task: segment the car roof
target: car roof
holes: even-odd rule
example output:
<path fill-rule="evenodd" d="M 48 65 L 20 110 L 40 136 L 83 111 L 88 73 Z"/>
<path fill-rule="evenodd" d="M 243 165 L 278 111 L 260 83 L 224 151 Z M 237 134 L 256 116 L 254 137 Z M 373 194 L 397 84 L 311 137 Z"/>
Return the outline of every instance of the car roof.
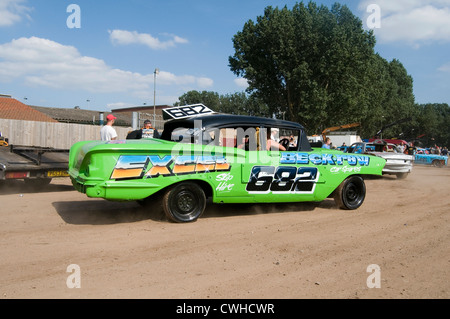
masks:
<path fill-rule="evenodd" d="M 238 115 L 215 113 L 205 115 L 201 115 L 179 119 L 171 120 L 165 123 L 163 132 L 160 139 L 166 140 L 170 140 L 172 132 L 177 128 L 194 128 L 199 126 L 197 121 L 201 121 L 201 128 L 232 127 L 236 128 L 239 127 L 250 127 L 255 126 L 283 128 L 284 129 L 298 130 L 300 133 L 299 147 L 304 151 L 310 151 L 311 147 L 307 139 L 305 130 L 303 126 L 297 123 L 290 121 L 243 115 Z"/>
<path fill-rule="evenodd" d="M 304 130 L 303 126 L 297 123 L 289 121 L 269 118 L 258 117 L 243 115 L 224 114 L 218 113 L 213 113 L 215 114 L 201 115 L 180 119 L 176 119 L 166 122 L 165 127 L 173 129 L 175 127 L 194 127 L 194 121 L 201 121 L 202 127 L 233 126 L 251 126 L 258 125 L 266 127 L 279 127 L 289 129 Z"/>

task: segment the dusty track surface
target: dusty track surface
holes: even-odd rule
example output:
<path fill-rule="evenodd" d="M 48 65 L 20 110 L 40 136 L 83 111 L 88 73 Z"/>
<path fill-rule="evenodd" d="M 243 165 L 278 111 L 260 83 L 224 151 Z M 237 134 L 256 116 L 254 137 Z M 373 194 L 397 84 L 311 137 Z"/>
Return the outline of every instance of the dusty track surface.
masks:
<path fill-rule="evenodd" d="M 23 190 L 21 182 L 3 184 L 0 188 L 0 295 L 3 299 L 28 298 L 254 298 L 368 298 L 450 298 L 450 169 L 415 166 L 412 173 L 405 181 L 388 176 L 366 180 L 367 196 L 363 206 L 355 211 L 338 210 L 331 199 L 318 204 L 252 205 L 209 205 L 206 212 L 196 223 L 174 224 L 146 211 L 135 203 L 116 203 L 93 199 L 74 191 L 68 179 L 55 180 L 39 192 Z M 81 288 L 68 288 L 67 279 L 73 274 L 66 269 L 71 264 L 79 265 Z M 368 266 L 379 265 L 379 272 L 368 272 Z M 368 276 L 370 285 L 376 285 L 379 277 L 380 288 L 368 288 Z"/>

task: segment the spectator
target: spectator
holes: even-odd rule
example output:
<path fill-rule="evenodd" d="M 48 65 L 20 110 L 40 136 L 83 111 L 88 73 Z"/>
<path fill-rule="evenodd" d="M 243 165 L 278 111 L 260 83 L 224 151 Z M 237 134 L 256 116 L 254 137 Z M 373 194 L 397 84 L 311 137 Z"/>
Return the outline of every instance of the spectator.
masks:
<path fill-rule="evenodd" d="M 158 138 L 161 136 L 160 135 L 156 128 L 153 128 L 150 120 L 145 120 L 144 122 L 144 126 L 140 129 L 132 131 L 127 134 L 126 139 L 133 139 L 152 138 Z"/>
<path fill-rule="evenodd" d="M 326 137 L 325 142 L 322 146 L 322 148 L 331 149 L 331 139 L 328 137 Z"/>
<path fill-rule="evenodd" d="M 442 155 L 447 156 L 448 156 L 448 151 L 447 147 L 443 147 L 442 151 Z"/>
<path fill-rule="evenodd" d="M 155 127 L 154 129 L 150 120 L 145 120 L 144 122 L 144 126 L 142 129 L 142 138 L 159 138 L 159 133 Z"/>
<path fill-rule="evenodd" d="M 416 149 L 413 143 L 414 142 L 410 142 L 410 143 L 407 147 L 405 151 L 406 154 L 411 155 L 415 155 L 416 151 Z"/>
<path fill-rule="evenodd" d="M 107 119 L 107 123 L 101 128 L 100 132 L 101 140 L 104 141 L 116 140 L 118 136 L 116 131 L 113 127 L 116 118 L 113 114 L 109 114 L 106 119 Z"/>

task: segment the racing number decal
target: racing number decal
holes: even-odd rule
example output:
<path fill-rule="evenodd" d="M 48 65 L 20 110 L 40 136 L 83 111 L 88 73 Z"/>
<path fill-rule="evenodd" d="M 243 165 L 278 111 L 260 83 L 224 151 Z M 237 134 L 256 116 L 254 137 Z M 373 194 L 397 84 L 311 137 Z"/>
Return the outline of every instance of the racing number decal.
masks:
<path fill-rule="evenodd" d="M 193 116 L 206 114 L 213 113 L 213 111 L 204 105 L 202 104 L 196 104 L 194 105 L 190 105 L 178 107 L 174 107 L 163 109 L 164 115 L 169 118 L 174 119 L 179 119 L 188 117 Z"/>
<path fill-rule="evenodd" d="M 318 169 L 314 167 L 301 167 L 299 168 L 291 166 L 281 166 L 277 167 L 269 166 L 254 166 L 252 169 L 249 180 L 245 189 L 250 193 L 267 193 L 271 192 L 280 193 L 313 193 L 317 181 L 319 176 Z"/>
<path fill-rule="evenodd" d="M 255 166 L 252 170 L 246 189 L 249 192 L 268 192 L 271 184 L 273 180 L 274 170 L 275 172 L 275 167 L 271 166 Z"/>

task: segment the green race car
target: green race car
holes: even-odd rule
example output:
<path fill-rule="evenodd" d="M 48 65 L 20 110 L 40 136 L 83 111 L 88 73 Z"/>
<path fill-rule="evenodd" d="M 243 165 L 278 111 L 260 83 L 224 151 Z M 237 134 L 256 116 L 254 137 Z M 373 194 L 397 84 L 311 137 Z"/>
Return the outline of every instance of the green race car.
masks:
<path fill-rule="evenodd" d="M 311 201 L 318 202 L 333 196 L 339 208 L 355 210 L 363 203 L 366 191 L 363 176 L 368 175 L 381 175 L 386 160 L 375 156 L 344 153 L 340 151 L 321 148 L 312 148 L 303 127 L 297 123 L 272 119 L 214 113 L 202 104 L 165 109 L 165 114 L 173 119 L 167 122 L 159 139 L 122 140 L 109 142 L 93 141 L 77 142 L 70 150 L 69 172 L 74 188 L 90 197 L 115 201 L 139 201 L 156 209 L 155 201 L 160 203 L 168 219 L 175 222 L 191 222 L 200 217 L 205 209 L 207 196 L 215 203 L 278 203 Z"/>

